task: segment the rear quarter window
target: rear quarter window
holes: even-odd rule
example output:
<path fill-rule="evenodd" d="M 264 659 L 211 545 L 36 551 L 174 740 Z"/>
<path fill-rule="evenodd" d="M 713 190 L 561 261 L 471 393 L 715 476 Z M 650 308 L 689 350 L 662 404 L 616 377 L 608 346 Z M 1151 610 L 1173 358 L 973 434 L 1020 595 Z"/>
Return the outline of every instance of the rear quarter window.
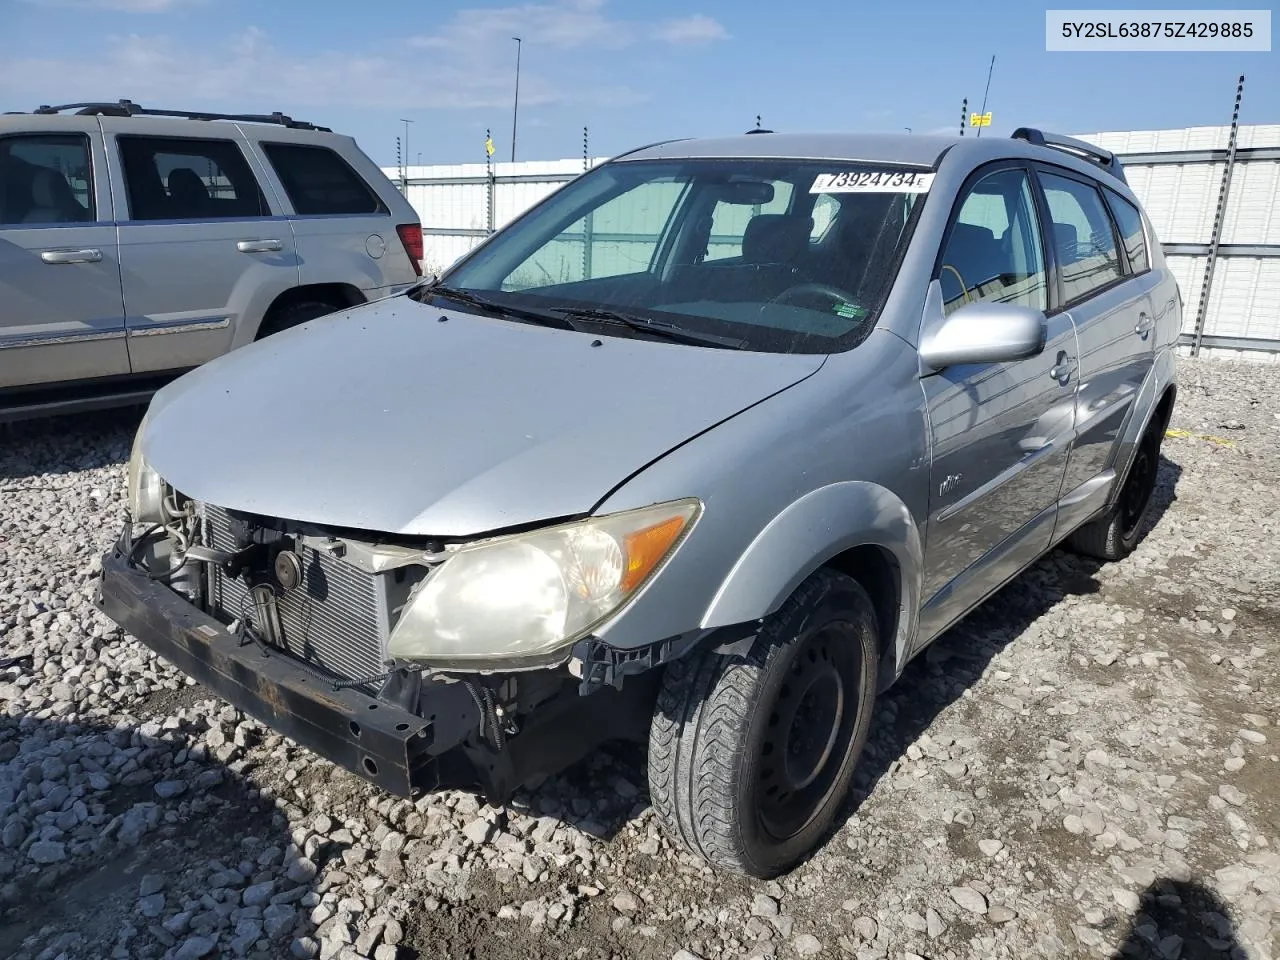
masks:
<path fill-rule="evenodd" d="M 262 148 L 280 180 L 297 215 L 373 214 L 389 212 L 377 195 L 352 167 L 336 151 L 325 147 L 297 144 L 263 143 Z"/>
<path fill-rule="evenodd" d="M 1150 262 L 1141 214 L 1135 206 L 1117 193 L 1108 189 L 1105 194 L 1114 215 L 1129 262 L 1132 274 L 1140 274 L 1150 269 Z"/>

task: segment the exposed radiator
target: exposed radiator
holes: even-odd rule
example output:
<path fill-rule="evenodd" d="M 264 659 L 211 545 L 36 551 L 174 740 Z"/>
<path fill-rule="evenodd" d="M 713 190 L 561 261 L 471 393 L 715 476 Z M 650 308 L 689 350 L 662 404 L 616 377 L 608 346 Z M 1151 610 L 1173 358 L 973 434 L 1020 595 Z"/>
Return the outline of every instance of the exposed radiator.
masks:
<path fill-rule="evenodd" d="M 304 572 L 299 586 L 276 600 L 286 651 L 313 666 L 344 679 L 378 675 L 384 671 L 385 639 L 388 635 L 387 574 L 368 574 L 322 550 L 299 545 L 297 551 Z M 252 598 L 244 581 L 215 570 L 212 576 L 210 603 L 212 613 L 228 623 L 236 619 L 247 620 L 262 632 Z M 209 505 L 206 509 L 206 529 L 210 547 L 230 551 L 236 548 L 225 511 Z"/>

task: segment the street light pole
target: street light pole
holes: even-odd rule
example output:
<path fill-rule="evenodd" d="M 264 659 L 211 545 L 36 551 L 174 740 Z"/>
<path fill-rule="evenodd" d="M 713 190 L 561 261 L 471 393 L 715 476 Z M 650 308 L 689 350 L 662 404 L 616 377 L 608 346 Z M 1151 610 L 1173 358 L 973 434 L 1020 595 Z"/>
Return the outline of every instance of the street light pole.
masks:
<path fill-rule="evenodd" d="M 401 118 L 401 122 L 405 124 L 404 143 L 404 150 L 405 164 L 402 173 L 402 185 L 407 192 L 408 181 L 407 168 L 409 164 L 409 159 L 412 155 L 409 150 L 409 126 L 413 121 L 407 119 Z"/>
<path fill-rule="evenodd" d="M 516 158 L 516 145 L 520 65 L 522 45 L 522 39 L 519 37 L 513 37 L 517 44 L 517 55 L 515 79 L 515 91 L 513 105 L 513 127 L 511 147 L 511 159 L 513 163 Z"/>

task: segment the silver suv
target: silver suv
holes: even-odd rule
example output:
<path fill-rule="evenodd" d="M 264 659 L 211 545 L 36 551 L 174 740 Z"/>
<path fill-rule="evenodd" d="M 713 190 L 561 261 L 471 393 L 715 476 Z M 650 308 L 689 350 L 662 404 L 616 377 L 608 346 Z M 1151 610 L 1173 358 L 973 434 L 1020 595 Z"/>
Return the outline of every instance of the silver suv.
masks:
<path fill-rule="evenodd" d="M 1162 439 L 1175 400 L 1174 358 L 1183 305 L 1158 241 L 1113 156 L 1081 142 L 1021 129 L 1013 139 L 766 135 L 660 143 L 611 160 L 551 195 L 447 271 L 404 295 L 316 321 L 210 363 L 158 392 L 138 433 L 130 468 L 130 523 L 104 561 L 100 603 L 127 631 L 241 709 L 396 795 L 477 781 L 493 803 L 616 737 L 648 739 L 649 793 L 672 838 L 716 866 L 764 878 L 787 870 L 821 842 L 845 801 L 878 696 L 932 640 L 1059 542 L 1110 561 L 1131 552 L 1145 528 Z"/>
<path fill-rule="evenodd" d="M 124 100 L 113 104 L 74 104 L 0 116 L 0 420 L 137 401 L 174 376 L 241 345 L 317 316 L 398 292 L 421 276 L 422 234 L 416 212 L 351 138 L 282 115 L 248 116 L 148 110 Z"/>

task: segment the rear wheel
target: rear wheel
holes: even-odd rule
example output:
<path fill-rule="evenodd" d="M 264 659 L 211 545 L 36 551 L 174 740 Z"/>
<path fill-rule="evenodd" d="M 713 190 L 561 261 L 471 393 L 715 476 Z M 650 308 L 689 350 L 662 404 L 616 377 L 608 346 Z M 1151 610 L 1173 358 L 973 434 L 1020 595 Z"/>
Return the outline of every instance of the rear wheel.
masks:
<path fill-rule="evenodd" d="M 707 650 L 667 665 L 650 733 L 649 791 L 668 834 L 689 851 L 719 868 L 760 878 L 773 877 L 793 867 L 819 844 L 845 799 L 869 727 L 875 695 L 878 630 L 872 601 L 859 583 L 844 575 L 824 569 L 811 576 L 766 623 L 746 657 L 723 656 Z"/>
<path fill-rule="evenodd" d="M 1143 526 L 1147 518 L 1156 483 L 1163 430 L 1161 423 L 1157 420 L 1142 438 L 1117 501 L 1107 514 L 1072 533 L 1067 543 L 1077 552 L 1106 561 L 1119 560 L 1130 554 L 1140 541 Z"/>
<path fill-rule="evenodd" d="M 303 300 L 281 306 L 272 309 L 260 327 L 257 340 L 301 324 L 313 319 L 336 311 L 341 308 L 329 302 L 317 300 Z"/>

